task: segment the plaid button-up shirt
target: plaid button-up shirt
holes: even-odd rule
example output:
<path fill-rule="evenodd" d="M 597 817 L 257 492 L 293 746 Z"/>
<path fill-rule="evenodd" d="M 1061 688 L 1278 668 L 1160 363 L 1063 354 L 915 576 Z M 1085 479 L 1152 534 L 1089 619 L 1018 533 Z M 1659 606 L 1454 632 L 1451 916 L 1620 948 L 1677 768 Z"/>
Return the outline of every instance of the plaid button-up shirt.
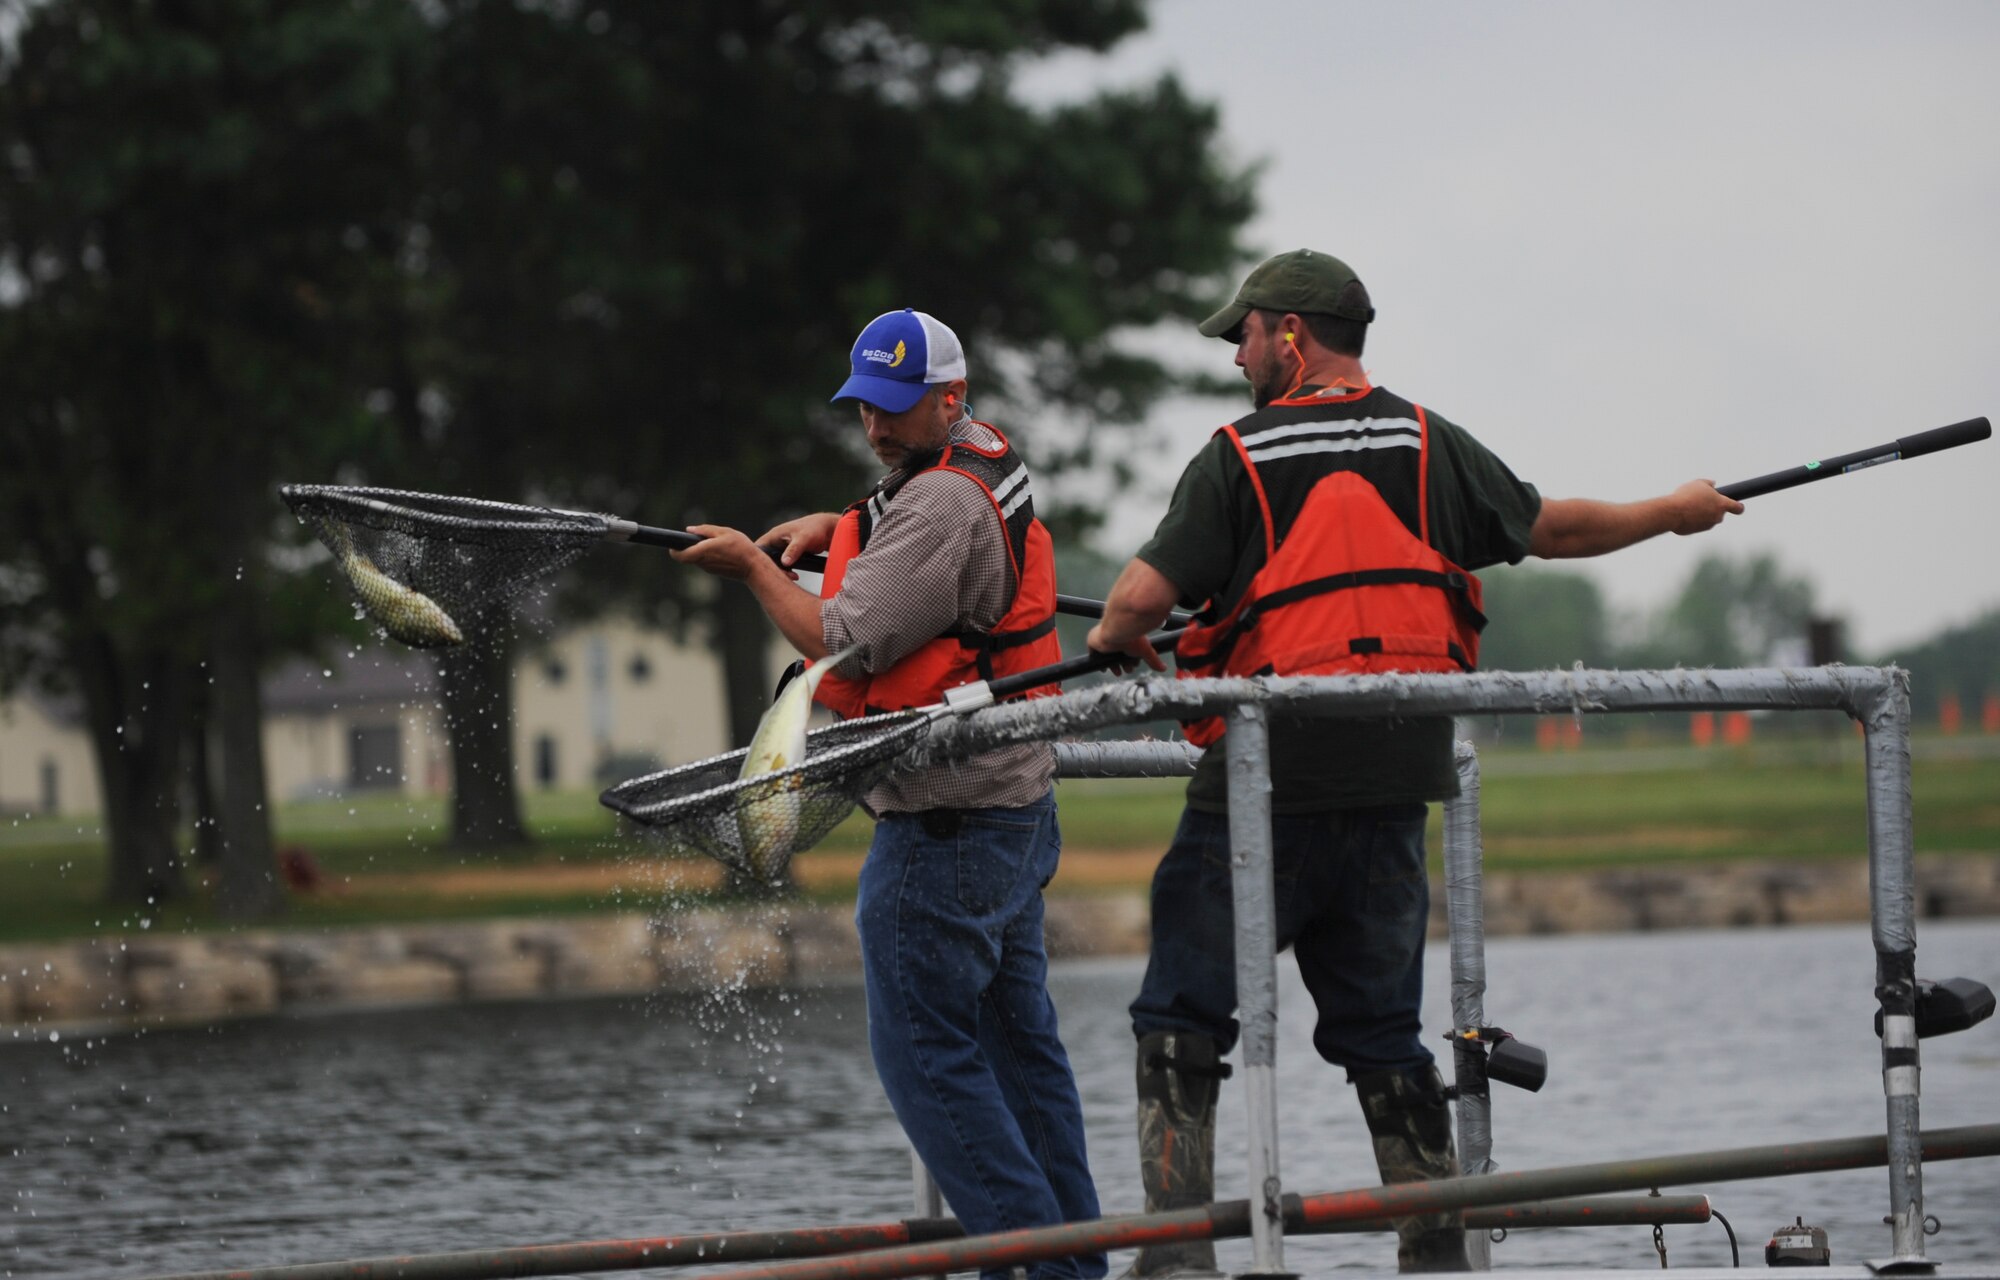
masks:
<path fill-rule="evenodd" d="M 865 549 L 848 564 L 840 591 L 821 608 L 823 639 L 829 653 L 859 643 L 862 651 L 842 667 L 842 675 L 884 671 L 924 644 L 956 626 L 990 629 L 998 624 L 1010 603 L 1011 573 L 1004 531 L 983 488 L 964 474 L 938 470 L 918 474 L 903 485 L 874 524 Z M 914 812 L 933 808 L 1018 807 L 1039 799 L 1049 788 L 1054 768 L 1053 748 L 1045 741 L 1005 746 L 967 760 L 947 762 L 894 777 L 873 789 L 865 799 L 873 813 Z M 963 419 L 952 427 L 951 439 L 991 450 L 1002 442 L 983 425 Z"/>

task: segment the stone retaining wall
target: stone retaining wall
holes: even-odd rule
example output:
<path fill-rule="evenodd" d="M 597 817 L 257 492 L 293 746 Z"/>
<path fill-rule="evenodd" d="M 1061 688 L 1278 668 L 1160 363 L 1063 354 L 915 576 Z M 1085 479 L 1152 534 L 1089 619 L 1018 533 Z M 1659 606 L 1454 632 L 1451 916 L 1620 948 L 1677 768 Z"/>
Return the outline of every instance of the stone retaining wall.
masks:
<path fill-rule="evenodd" d="M 316 930 L 266 930 L 174 936 L 120 935 L 75 942 L 0 947 L 0 1039 L 40 1038 L 94 1028 L 184 1024 L 307 1008 L 362 1008 L 472 1000 L 766 986 L 858 972 L 859 956 L 850 906 L 766 905 L 651 917 L 635 914 Z M 1866 863 L 1845 860 L 1486 876 L 1487 936 L 1862 921 L 1869 916 Z M 1050 897 L 1046 932 L 1054 958 L 1143 953 L 1147 946 L 1146 901 L 1142 893 Z M 1925 917 L 2000 915 L 2000 855 L 1920 858 L 1918 912 Z M 1443 888 L 1433 884 L 1433 935 L 1443 934 Z"/>

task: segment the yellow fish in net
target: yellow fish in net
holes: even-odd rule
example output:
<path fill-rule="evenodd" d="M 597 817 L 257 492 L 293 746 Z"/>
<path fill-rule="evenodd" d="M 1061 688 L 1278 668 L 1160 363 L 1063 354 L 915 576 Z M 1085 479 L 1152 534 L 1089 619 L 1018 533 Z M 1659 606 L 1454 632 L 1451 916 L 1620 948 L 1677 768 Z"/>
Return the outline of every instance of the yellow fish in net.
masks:
<path fill-rule="evenodd" d="M 739 781 L 792 768 L 806 761 L 808 725 L 814 693 L 826 674 L 859 649 L 854 646 L 807 665 L 802 673 L 787 684 L 759 723 L 739 772 Z M 739 843 L 750 870 L 762 879 L 776 879 L 794 853 L 802 821 L 803 800 L 798 791 L 798 778 L 743 788 L 735 803 Z"/>
<path fill-rule="evenodd" d="M 465 636 L 446 611 L 428 596 L 394 580 L 356 549 L 344 530 L 337 530 L 339 567 L 351 582 L 364 609 L 394 639 L 415 648 L 439 648 L 462 644 Z"/>

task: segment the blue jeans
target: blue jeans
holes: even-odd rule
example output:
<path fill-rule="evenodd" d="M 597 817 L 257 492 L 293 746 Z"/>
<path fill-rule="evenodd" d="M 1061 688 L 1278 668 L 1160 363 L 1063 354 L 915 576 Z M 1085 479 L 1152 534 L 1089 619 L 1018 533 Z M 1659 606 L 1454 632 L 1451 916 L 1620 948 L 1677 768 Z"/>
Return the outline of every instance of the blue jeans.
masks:
<path fill-rule="evenodd" d="M 1411 804 L 1272 817 L 1277 946 L 1293 946 L 1301 975 L 1318 1011 L 1313 1043 L 1323 1059 L 1353 1071 L 1421 1068 L 1434 1060 L 1420 1040 L 1422 962 L 1429 907 L 1424 848 L 1425 805 Z M 1225 1054 L 1237 1040 L 1232 874 L 1227 816 L 1188 809 L 1152 881 L 1152 950 L 1140 994 L 1130 1007 L 1135 1036 L 1169 1029 L 1207 1034 Z"/>
<path fill-rule="evenodd" d="M 956 832 L 912 815 L 886 815 L 879 821 L 858 884 L 857 918 L 864 969 L 871 1050 L 885 1091 L 906 1134 L 968 1233 L 981 1234 L 1096 1218 L 1101 1213 L 1088 1166 L 1078 1091 L 1047 990 L 1041 890 L 1058 867 L 1060 837 L 1052 793 L 1029 807 L 955 810 Z M 1033 1264 L 1030 1275 L 1049 1280 L 1094 1280 L 1108 1270 L 1103 1254 Z"/>

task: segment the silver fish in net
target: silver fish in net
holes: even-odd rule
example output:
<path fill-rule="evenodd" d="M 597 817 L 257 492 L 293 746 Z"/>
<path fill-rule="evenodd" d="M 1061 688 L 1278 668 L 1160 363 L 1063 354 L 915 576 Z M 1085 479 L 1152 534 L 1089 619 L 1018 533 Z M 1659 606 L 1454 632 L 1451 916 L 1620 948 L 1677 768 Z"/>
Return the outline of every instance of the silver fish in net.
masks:
<path fill-rule="evenodd" d="M 806 734 L 804 761 L 772 772 L 743 776 L 750 749 L 746 748 L 623 782 L 603 792 L 600 802 L 634 822 L 651 829 L 668 853 L 705 855 L 760 879 L 777 878 L 793 855 L 815 846 L 852 812 L 862 795 L 894 770 L 901 755 L 921 742 L 936 715 L 922 708 L 844 721 Z"/>
<path fill-rule="evenodd" d="M 783 772 L 807 760 L 807 732 L 815 693 L 826 674 L 859 650 L 852 647 L 808 664 L 796 677 L 785 684 L 759 723 L 746 752 L 738 779 L 745 781 Z M 806 801 L 796 777 L 789 774 L 783 783 L 740 791 L 736 804 L 740 843 L 751 872 L 763 880 L 779 878 L 794 851 Z"/>

